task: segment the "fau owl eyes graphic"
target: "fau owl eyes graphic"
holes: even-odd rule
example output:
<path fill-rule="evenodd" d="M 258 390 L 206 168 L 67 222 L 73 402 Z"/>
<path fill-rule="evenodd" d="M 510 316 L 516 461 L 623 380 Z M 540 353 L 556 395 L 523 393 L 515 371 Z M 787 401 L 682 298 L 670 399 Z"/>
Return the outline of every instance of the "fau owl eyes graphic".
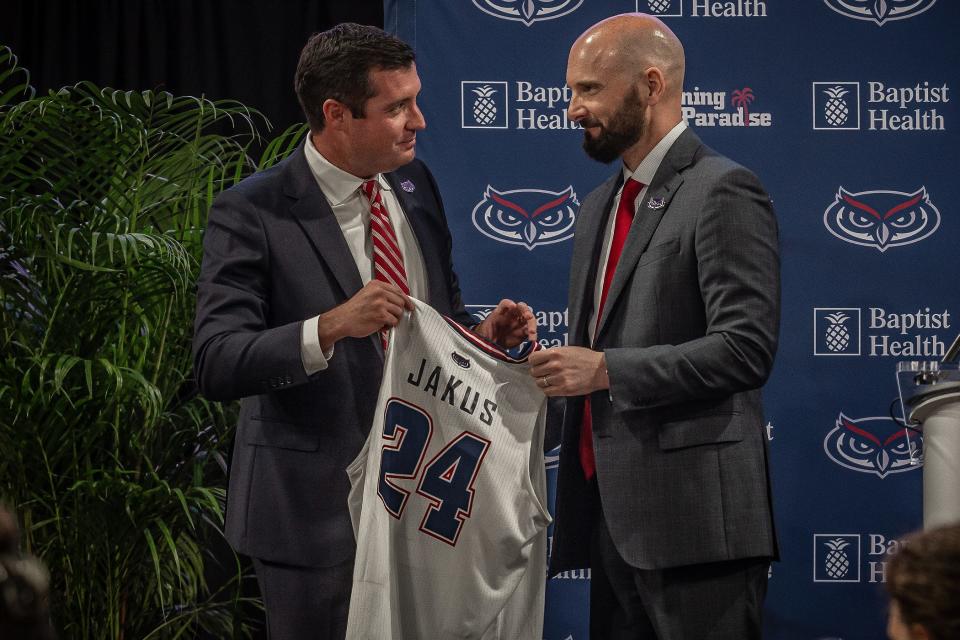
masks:
<path fill-rule="evenodd" d="M 847 192 L 841 185 L 834 200 L 824 213 L 824 224 L 831 234 L 844 241 L 854 244 L 873 247 L 882 252 L 892 247 L 915 243 L 928 237 L 936 231 L 940 223 L 940 213 L 931 201 L 924 186 L 912 193 L 879 190 L 856 193 Z"/>
<path fill-rule="evenodd" d="M 827 6 L 838 13 L 856 19 L 872 21 L 881 26 L 888 21 L 899 20 L 909 18 L 924 12 L 933 6 L 936 0 L 824 0 Z"/>
<path fill-rule="evenodd" d="M 904 427 L 888 417 L 871 417 L 852 420 L 840 412 L 833 429 L 827 435 L 824 441 L 824 451 L 833 461 L 846 468 L 865 473 L 874 473 L 883 479 L 887 474 L 915 470 L 922 464 L 922 435 L 915 433 L 908 438 Z M 911 451 L 917 463 L 911 465 Z"/>
<path fill-rule="evenodd" d="M 502 243 L 522 245 L 530 250 L 539 245 L 555 243 L 572 237 L 579 204 L 572 186 L 560 192 L 555 192 L 536 189 L 519 189 L 507 191 L 499 191 L 488 185 L 483 198 L 473 209 L 472 217 L 474 226 L 485 235 Z"/>
<path fill-rule="evenodd" d="M 475 6 L 486 13 L 498 18 L 523 22 L 527 26 L 531 26 L 534 22 L 558 18 L 574 11 L 582 4 L 583 0 L 472 0 Z"/>

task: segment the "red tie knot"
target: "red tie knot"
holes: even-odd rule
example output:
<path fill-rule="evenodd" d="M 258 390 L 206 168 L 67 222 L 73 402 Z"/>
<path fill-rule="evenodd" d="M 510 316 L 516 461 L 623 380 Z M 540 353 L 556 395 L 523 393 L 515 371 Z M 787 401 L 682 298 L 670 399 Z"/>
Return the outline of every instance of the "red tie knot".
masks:
<path fill-rule="evenodd" d="M 371 203 L 379 193 L 379 185 L 377 179 L 373 179 L 362 182 L 361 190 Z"/>

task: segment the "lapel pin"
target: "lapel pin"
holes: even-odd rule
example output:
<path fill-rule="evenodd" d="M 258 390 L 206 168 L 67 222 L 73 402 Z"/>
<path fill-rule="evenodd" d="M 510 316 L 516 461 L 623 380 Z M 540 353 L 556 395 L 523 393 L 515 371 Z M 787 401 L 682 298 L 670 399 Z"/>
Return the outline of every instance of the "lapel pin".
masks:
<path fill-rule="evenodd" d="M 403 190 L 408 193 L 412 193 L 415 189 L 415 186 L 413 182 L 409 180 L 404 180 L 400 185 Z"/>
<path fill-rule="evenodd" d="M 658 210 L 664 207 L 665 203 L 665 200 L 662 196 L 657 198 L 649 198 L 647 206 L 649 209 Z"/>

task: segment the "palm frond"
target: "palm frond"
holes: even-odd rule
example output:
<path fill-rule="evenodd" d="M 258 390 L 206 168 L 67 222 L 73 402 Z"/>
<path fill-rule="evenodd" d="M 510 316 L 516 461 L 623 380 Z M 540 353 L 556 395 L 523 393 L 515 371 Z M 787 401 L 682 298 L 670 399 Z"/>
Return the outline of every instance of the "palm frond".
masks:
<path fill-rule="evenodd" d="M 65 638 L 188 637 L 202 629 L 217 637 L 245 635 L 247 629 L 239 617 L 241 571 L 216 594 L 205 581 L 205 544 L 222 535 L 225 462 L 236 407 L 209 404 L 193 392 L 190 346 L 196 278 L 207 211 L 217 194 L 256 169 L 249 152 L 269 125 L 260 113 L 239 103 L 145 91 L 121 91 L 82 82 L 36 98 L 10 50 L 0 46 L 0 495 L 14 504 L 23 520 L 26 545 L 52 568 L 55 616 Z M 295 145 L 295 133 L 287 132 L 271 153 L 288 153 Z"/>
<path fill-rule="evenodd" d="M 258 169 L 261 170 L 268 168 L 285 158 L 297 148 L 309 133 L 309 126 L 305 123 L 292 125 L 286 130 L 271 141 L 265 149 L 258 164 Z"/>

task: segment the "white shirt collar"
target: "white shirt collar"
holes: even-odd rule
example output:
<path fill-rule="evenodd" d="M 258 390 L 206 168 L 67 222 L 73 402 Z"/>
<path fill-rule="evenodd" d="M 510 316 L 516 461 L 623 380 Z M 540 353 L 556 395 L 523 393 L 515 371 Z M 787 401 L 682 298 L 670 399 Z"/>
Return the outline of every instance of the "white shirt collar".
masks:
<path fill-rule="evenodd" d="M 365 180 L 355 176 L 335 166 L 319 152 L 308 138 L 304 146 L 306 158 L 312 174 L 332 207 L 340 205 L 357 196 L 359 187 Z M 376 175 L 381 190 L 391 191 L 390 184 L 381 173 Z"/>
<path fill-rule="evenodd" d="M 635 180 L 649 186 L 665 156 L 676 140 L 687 128 L 686 122 L 683 119 L 664 136 L 638 165 L 635 171 L 631 173 L 624 164 L 623 169 L 624 182 L 631 177 Z"/>

